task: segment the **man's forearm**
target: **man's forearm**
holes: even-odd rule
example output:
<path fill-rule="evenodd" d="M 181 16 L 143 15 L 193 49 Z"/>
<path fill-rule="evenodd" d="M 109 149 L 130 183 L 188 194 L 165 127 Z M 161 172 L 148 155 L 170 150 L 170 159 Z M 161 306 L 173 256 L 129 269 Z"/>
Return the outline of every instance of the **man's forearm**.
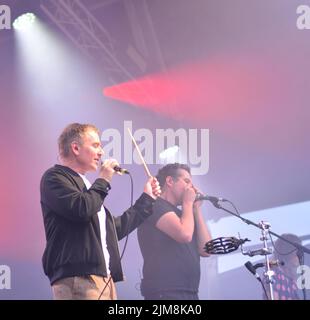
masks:
<path fill-rule="evenodd" d="M 202 213 L 201 208 L 199 208 L 194 210 L 195 224 L 196 231 L 197 235 L 197 244 L 199 252 L 201 256 L 208 256 L 204 249 L 205 244 L 212 239 L 210 232 L 206 224 Z"/>

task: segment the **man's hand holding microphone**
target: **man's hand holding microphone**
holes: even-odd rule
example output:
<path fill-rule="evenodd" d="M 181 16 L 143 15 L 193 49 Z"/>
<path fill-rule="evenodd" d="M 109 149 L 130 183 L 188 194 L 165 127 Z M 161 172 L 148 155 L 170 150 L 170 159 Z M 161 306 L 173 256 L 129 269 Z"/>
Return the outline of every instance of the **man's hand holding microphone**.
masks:
<path fill-rule="evenodd" d="M 122 169 L 119 165 L 118 161 L 114 159 L 106 159 L 102 164 L 100 168 L 99 177 L 105 179 L 107 182 L 111 183 L 114 174 L 117 174 L 121 175 L 124 173 L 129 173 L 126 169 Z M 161 187 L 160 189 L 159 183 L 155 177 L 149 177 L 144 187 L 144 192 L 146 193 L 154 199 L 156 199 L 161 193 Z"/>

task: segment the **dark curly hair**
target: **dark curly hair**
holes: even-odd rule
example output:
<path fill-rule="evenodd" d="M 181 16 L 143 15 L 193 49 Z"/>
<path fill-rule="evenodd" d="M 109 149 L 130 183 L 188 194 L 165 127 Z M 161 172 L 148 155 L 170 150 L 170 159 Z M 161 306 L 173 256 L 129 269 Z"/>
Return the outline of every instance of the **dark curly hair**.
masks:
<path fill-rule="evenodd" d="M 170 176 L 176 179 L 178 176 L 179 175 L 178 170 L 181 169 L 186 170 L 190 175 L 191 173 L 189 166 L 185 164 L 175 163 L 171 164 L 168 164 L 160 169 L 157 174 L 156 177 L 159 183 L 161 188 L 163 188 L 165 184 L 166 180 L 167 177 Z"/>

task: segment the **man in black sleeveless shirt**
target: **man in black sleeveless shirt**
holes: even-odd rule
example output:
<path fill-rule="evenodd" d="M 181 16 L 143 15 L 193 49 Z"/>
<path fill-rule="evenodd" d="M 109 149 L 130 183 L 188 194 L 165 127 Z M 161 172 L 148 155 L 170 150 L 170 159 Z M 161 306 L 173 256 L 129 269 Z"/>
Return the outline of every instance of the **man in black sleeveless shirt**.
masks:
<path fill-rule="evenodd" d="M 139 245 L 144 259 L 143 272 L 143 277 L 141 285 L 141 292 L 145 299 L 164 300 L 170 299 L 175 300 L 197 300 L 200 277 L 200 256 L 209 256 L 204 250 L 205 243 L 212 239 L 201 212 L 201 201 L 195 201 L 198 190 L 193 186 L 190 168 L 186 165 L 176 163 L 174 164 L 169 164 L 159 170 L 157 177 L 163 194 L 155 201 L 153 208 L 153 213 L 138 229 L 138 235 Z"/>

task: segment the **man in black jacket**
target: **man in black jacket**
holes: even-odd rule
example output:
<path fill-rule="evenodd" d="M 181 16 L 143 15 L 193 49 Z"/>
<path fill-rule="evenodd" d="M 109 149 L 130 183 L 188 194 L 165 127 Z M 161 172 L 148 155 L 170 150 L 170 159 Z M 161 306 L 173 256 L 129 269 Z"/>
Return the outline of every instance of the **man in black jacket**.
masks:
<path fill-rule="evenodd" d="M 41 204 L 43 215 L 46 238 L 46 247 L 42 258 L 44 271 L 49 278 L 53 291 L 54 299 L 116 299 L 116 295 L 114 282 L 124 280 L 117 241 L 121 239 L 143 222 L 151 214 L 154 200 L 161 192 L 156 178 L 149 179 L 145 185 L 144 192 L 132 207 L 118 217 L 113 217 L 107 208 L 102 205 L 111 188 L 110 183 L 118 165 L 117 161 L 113 159 L 106 160 L 100 168 L 98 177 L 92 185 L 84 175 L 88 172 L 97 170 L 103 153 L 98 130 L 94 125 L 73 123 L 67 126 L 63 131 L 58 140 L 61 165 L 56 165 L 45 172 L 41 180 L 40 188 L 41 196 Z"/>

